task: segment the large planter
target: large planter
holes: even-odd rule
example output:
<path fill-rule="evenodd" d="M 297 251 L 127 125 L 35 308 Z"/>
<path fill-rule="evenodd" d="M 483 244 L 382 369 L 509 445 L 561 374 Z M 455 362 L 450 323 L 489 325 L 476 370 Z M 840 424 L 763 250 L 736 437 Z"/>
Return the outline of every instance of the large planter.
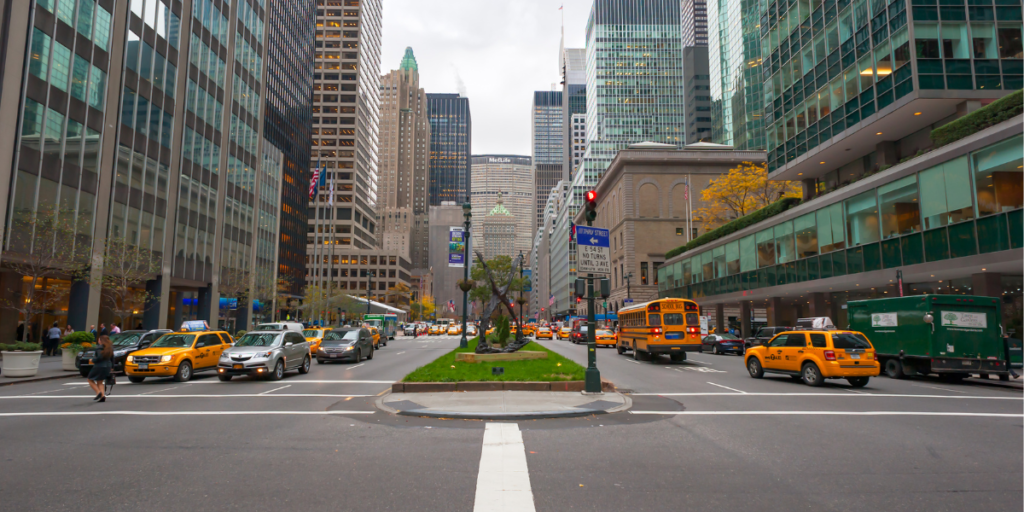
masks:
<path fill-rule="evenodd" d="M 77 350 L 67 349 L 62 349 L 62 367 L 63 371 L 79 371 L 75 364 L 77 352 Z"/>
<path fill-rule="evenodd" d="M 9 378 L 20 377 L 31 377 L 36 375 L 38 371 L 42 351 L 3 351 L 3 360 L 2 375 Z"/>

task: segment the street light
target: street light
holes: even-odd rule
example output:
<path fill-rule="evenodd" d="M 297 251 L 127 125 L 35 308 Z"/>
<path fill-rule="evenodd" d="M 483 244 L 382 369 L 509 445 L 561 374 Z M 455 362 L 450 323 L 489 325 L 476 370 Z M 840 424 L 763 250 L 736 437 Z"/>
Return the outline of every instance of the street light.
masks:
<path fill-rule="evenodd" d="M 463 292 L 463 303 L 462 324 L 460 344 L 460 348 L 468 348 L 468 342 L 466 332 L 467 324 L 468 302 L 468 293 L 472 286 L 469 280 L 469 264 L 468 251 L 469 233 L 471 225 L 471 211 L 472 207 L 470 203 L 466 202 L 462 206 L 463 213 L 465 217 L 463 238 L 464 250 L 464 256 L 463 260 L 464 274 L 463 282 L 459 285 Z"/>
<path fill-rule="evenodd" d="M 630 280 L 633 276 L 633 272 L 631 272 L 624 276 L 623 276 L 626 281 L 627 285 L 627 299 L 631 299 L 630 292 Z"/>
<path fill-rule="evenodd" d="M 519 294 L 519 298 L 518 302 L 520 308 L 519 323 L 520 331 L 521 329 L 523 322 L 523 304 L 524 306 L 523 291 L 524 286 L 523 283 L 524 264 L 523 253 L 520 249 L 519 258 L 520 264 L 519 275 L 520 279 Z"/>

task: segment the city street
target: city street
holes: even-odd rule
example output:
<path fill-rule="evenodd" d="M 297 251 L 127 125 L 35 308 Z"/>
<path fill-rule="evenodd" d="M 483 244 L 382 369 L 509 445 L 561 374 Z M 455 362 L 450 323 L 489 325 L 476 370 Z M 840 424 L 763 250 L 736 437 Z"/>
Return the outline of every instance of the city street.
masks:
<path fill-rule="evenodd" d="M 518 496 L 531 498 L 536 510 L 843 510 L 864 509 L 911 510 L 1020 509 L 1022 489 L 1022 385 L 972 381 L 955 385 L 932 379 L 873 379 L 866 388 L 855 390 L 839 380 L 814 389 L 784 377 L 749 378 L 739 357 L 693 354 L 686 363 L 638 362 L 603 348 L 597 353 L 602 375 L 630 393 L 634 405 L 629 413 L 573 419 L 514 422 L 529 474 Z M 3 510 L 132 510 L 156 506 L 163 510 L 267 509 L 280 506 L 317 510 L 473 510 L 478 497 L 497 476 L 481 470 L 491 455 L 484 446 L 494 422 L 415 419 L 388 415 L 375 409 L 372 402 L 405 374 L 458 345 L 455 337 L 398 338 L 360 364 L 314 365 L 308 376 L 292 373 L 279 382 L 240 380 L 224 383 L 207 373 L 186 384 L 161 379 L 128 385 L 123 377 L 106 403 L 94 404 L 84 382 L 76 378 L 0 387 L 0 459 L 9 472 L 2 484 Z M 586 348 L 563 341 L 542 341 L 545 346 L 584 364 Z M 507 510 L 530 510 L 527 503 Z"/>

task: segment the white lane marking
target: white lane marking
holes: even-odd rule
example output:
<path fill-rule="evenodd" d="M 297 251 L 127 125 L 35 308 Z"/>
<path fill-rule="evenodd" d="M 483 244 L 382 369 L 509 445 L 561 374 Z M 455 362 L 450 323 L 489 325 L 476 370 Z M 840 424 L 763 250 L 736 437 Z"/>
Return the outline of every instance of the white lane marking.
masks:
<path fill-rule="evenodd" d="M 155 390 L 147 392 L 141 394 L 147 395 L 160 392 L 178 388 L 181 386 L 171 386 L 171 387 Z"/>
<path fill-rule="evenodd" d="M 107 411 L 45 412 L 0 413 L 0 417 L 58 416 L 91 416 L 114 415 L 141 416 L 213 416 L 222 415 L 226 416 L 239 415 L 343 415 L 374 414 L 375 411 L 332 410 L 328 411 Z"/>
<path fill-rule="evenodd" d="M 148 398 L 152 399 L 169 398 L 251 398 L 255 397 L 264 398 L 286 397 L 299 398 L 315 398 L 319 397 L 336 398 L 351 398 L 376 396 L 377 395 L 355 394 L 275 394 L 269 395 L 264 393 L 254 394 L 215 394 L 205 395 L 201 394 L 189 395 L 153 395 L 145 393 L 140 394 L 118 395 L 108 395 L 107 399 L 124 398 Z M 60 395 L 38 396 L 27 395 L 11 396 L 0 396 L 0 400 L 9 399 L 69 399 L 92 398 L 91 394 L 86 395 Z"/>
<path fill-rule="evenodd" d="M 357 368 L 366 364 L 367 363 L 361 363 L 351 366 L 347 367 L 345 371 L 350 370 Z"/>
<path fill-rule="evenodd" d="M 1024 414 L 982 413 L 952 412 L 921 412 L 899 411 L 629 411 L 630 414 L 645 415 L 664 415 L 729 416 L 758 415 L 764 416 L 773 415 L 829 416 L 932 416 L 955 417 L 989 417 L 1012 418 L 1024 418 Z"/>
<path fill-rule="evenodd" d="M 710 382 L 706 382 L 710 385 L 729 390 L 741 394 L 747 394 L 746 392 L 732 388 L 724 386 Z"/>
<path fill-rule="evenodd" d="M 877 397 L 900 398 L 937 398 L 960 399 L 999 400 L 1024 400 L 1024 397 L 967 396 L 926 395 L 888 394 L 878 394 L 868 393 L 849 395 L 837 393 L 764 393 L 752 392 L 743 394 L 748 397 L 763 396 L 787 396 L 810 397 Z M 706 393 L 630 393 L 631 396 L 727 396 L 735 397 L 741 395 L 730 393 L 708 392 Z"/>
<path fill-rule="evenodd" d="M 500 512 L 504 511 L 525 512 L 533 512 L 535 508 L 522 435 L 516 423 L 486 423 L 485 428 L 474 505 L 474 512 Z"/>
<path fill-rule="evenodd" d="M 967 392 L 959 390 L 950 389 L 946 388 L 931 386 L 916 384 L 911 384 L 915 387 L 925 388 L 945 391 L 949 392 L 953 392 L 962 393 L 966 394 Z"/>
<path fill-rule="evenodd" d="M 862 394 L 867 394 L 867 393 L 850 389 L 847 389 L 843 388 L 845 392 L 846 391 L 851 393 Z"/>
<path fill-rule="evenodd" d="M 45 391 L 33 393 L 30 393 L 26 395 L 21 395 L 24 396 L 39 395 L 47 393 L 57 392 L 58 391 L 62 391 L 62 389 L 54 389 L 56 390 Z M 0 397 L 1 398 L 10 398 L 8 397 Z"/>
<path fill-rule="evenodd" d="M 630 359 L 626 359 L 627 362 L 630 362 L 634 364 L 641 364 L 640 362 Z"/>
<path fill-rule="evenodd" d="M 399 351 L 401 352 L 397 352 L 396 355 L 400 355 L 405 353 L 405 351 Z"/>
<path fill-rule="evenodd" d="M 395 380 L 295 380 L 288 382 L 291 384 L 392 384 Z M 233 384 L 221 383 L 219 380 L 205 380 L 191 382 L 191 384 L 235 385 Z M 261 384 L 266 385 L 277 384 L 277 382 L 251 380 L 244 383 Z M 87 386 L 88 382 L 74 382 L 63 384 L 66 386 Z M 119 380 L 117 385 L 153 385 L 144 383 L 136 384 L 128 382 L 123 382 Z"/>
<path fill-rule="evenodd" d="M 290 384 L 281 387 L 270 390 L 260 393 L 260 395 L 266 395 L 282 389 L 285 389 L 292 386 Z"/>

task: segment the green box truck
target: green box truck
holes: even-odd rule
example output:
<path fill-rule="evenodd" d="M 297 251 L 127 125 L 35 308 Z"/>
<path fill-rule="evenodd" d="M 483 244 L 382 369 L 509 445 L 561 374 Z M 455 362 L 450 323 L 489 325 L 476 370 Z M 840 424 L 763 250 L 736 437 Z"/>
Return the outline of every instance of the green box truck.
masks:
<path fill-rule="evenodd" d="M 852 301 L 847 305 L 850 321 L 850 329 L 864 333 L 874 346 L 882 369 L 890 378 L 901 378 L 907 375 L 937 374 L 959 379 L 975 374 L 995 374 L 1005 381 L 1009 376 L 1007 346 L 1001 332 L 1001 302 L 998 298 L 960 295 L 921 295 L 915 296 Z"/>

